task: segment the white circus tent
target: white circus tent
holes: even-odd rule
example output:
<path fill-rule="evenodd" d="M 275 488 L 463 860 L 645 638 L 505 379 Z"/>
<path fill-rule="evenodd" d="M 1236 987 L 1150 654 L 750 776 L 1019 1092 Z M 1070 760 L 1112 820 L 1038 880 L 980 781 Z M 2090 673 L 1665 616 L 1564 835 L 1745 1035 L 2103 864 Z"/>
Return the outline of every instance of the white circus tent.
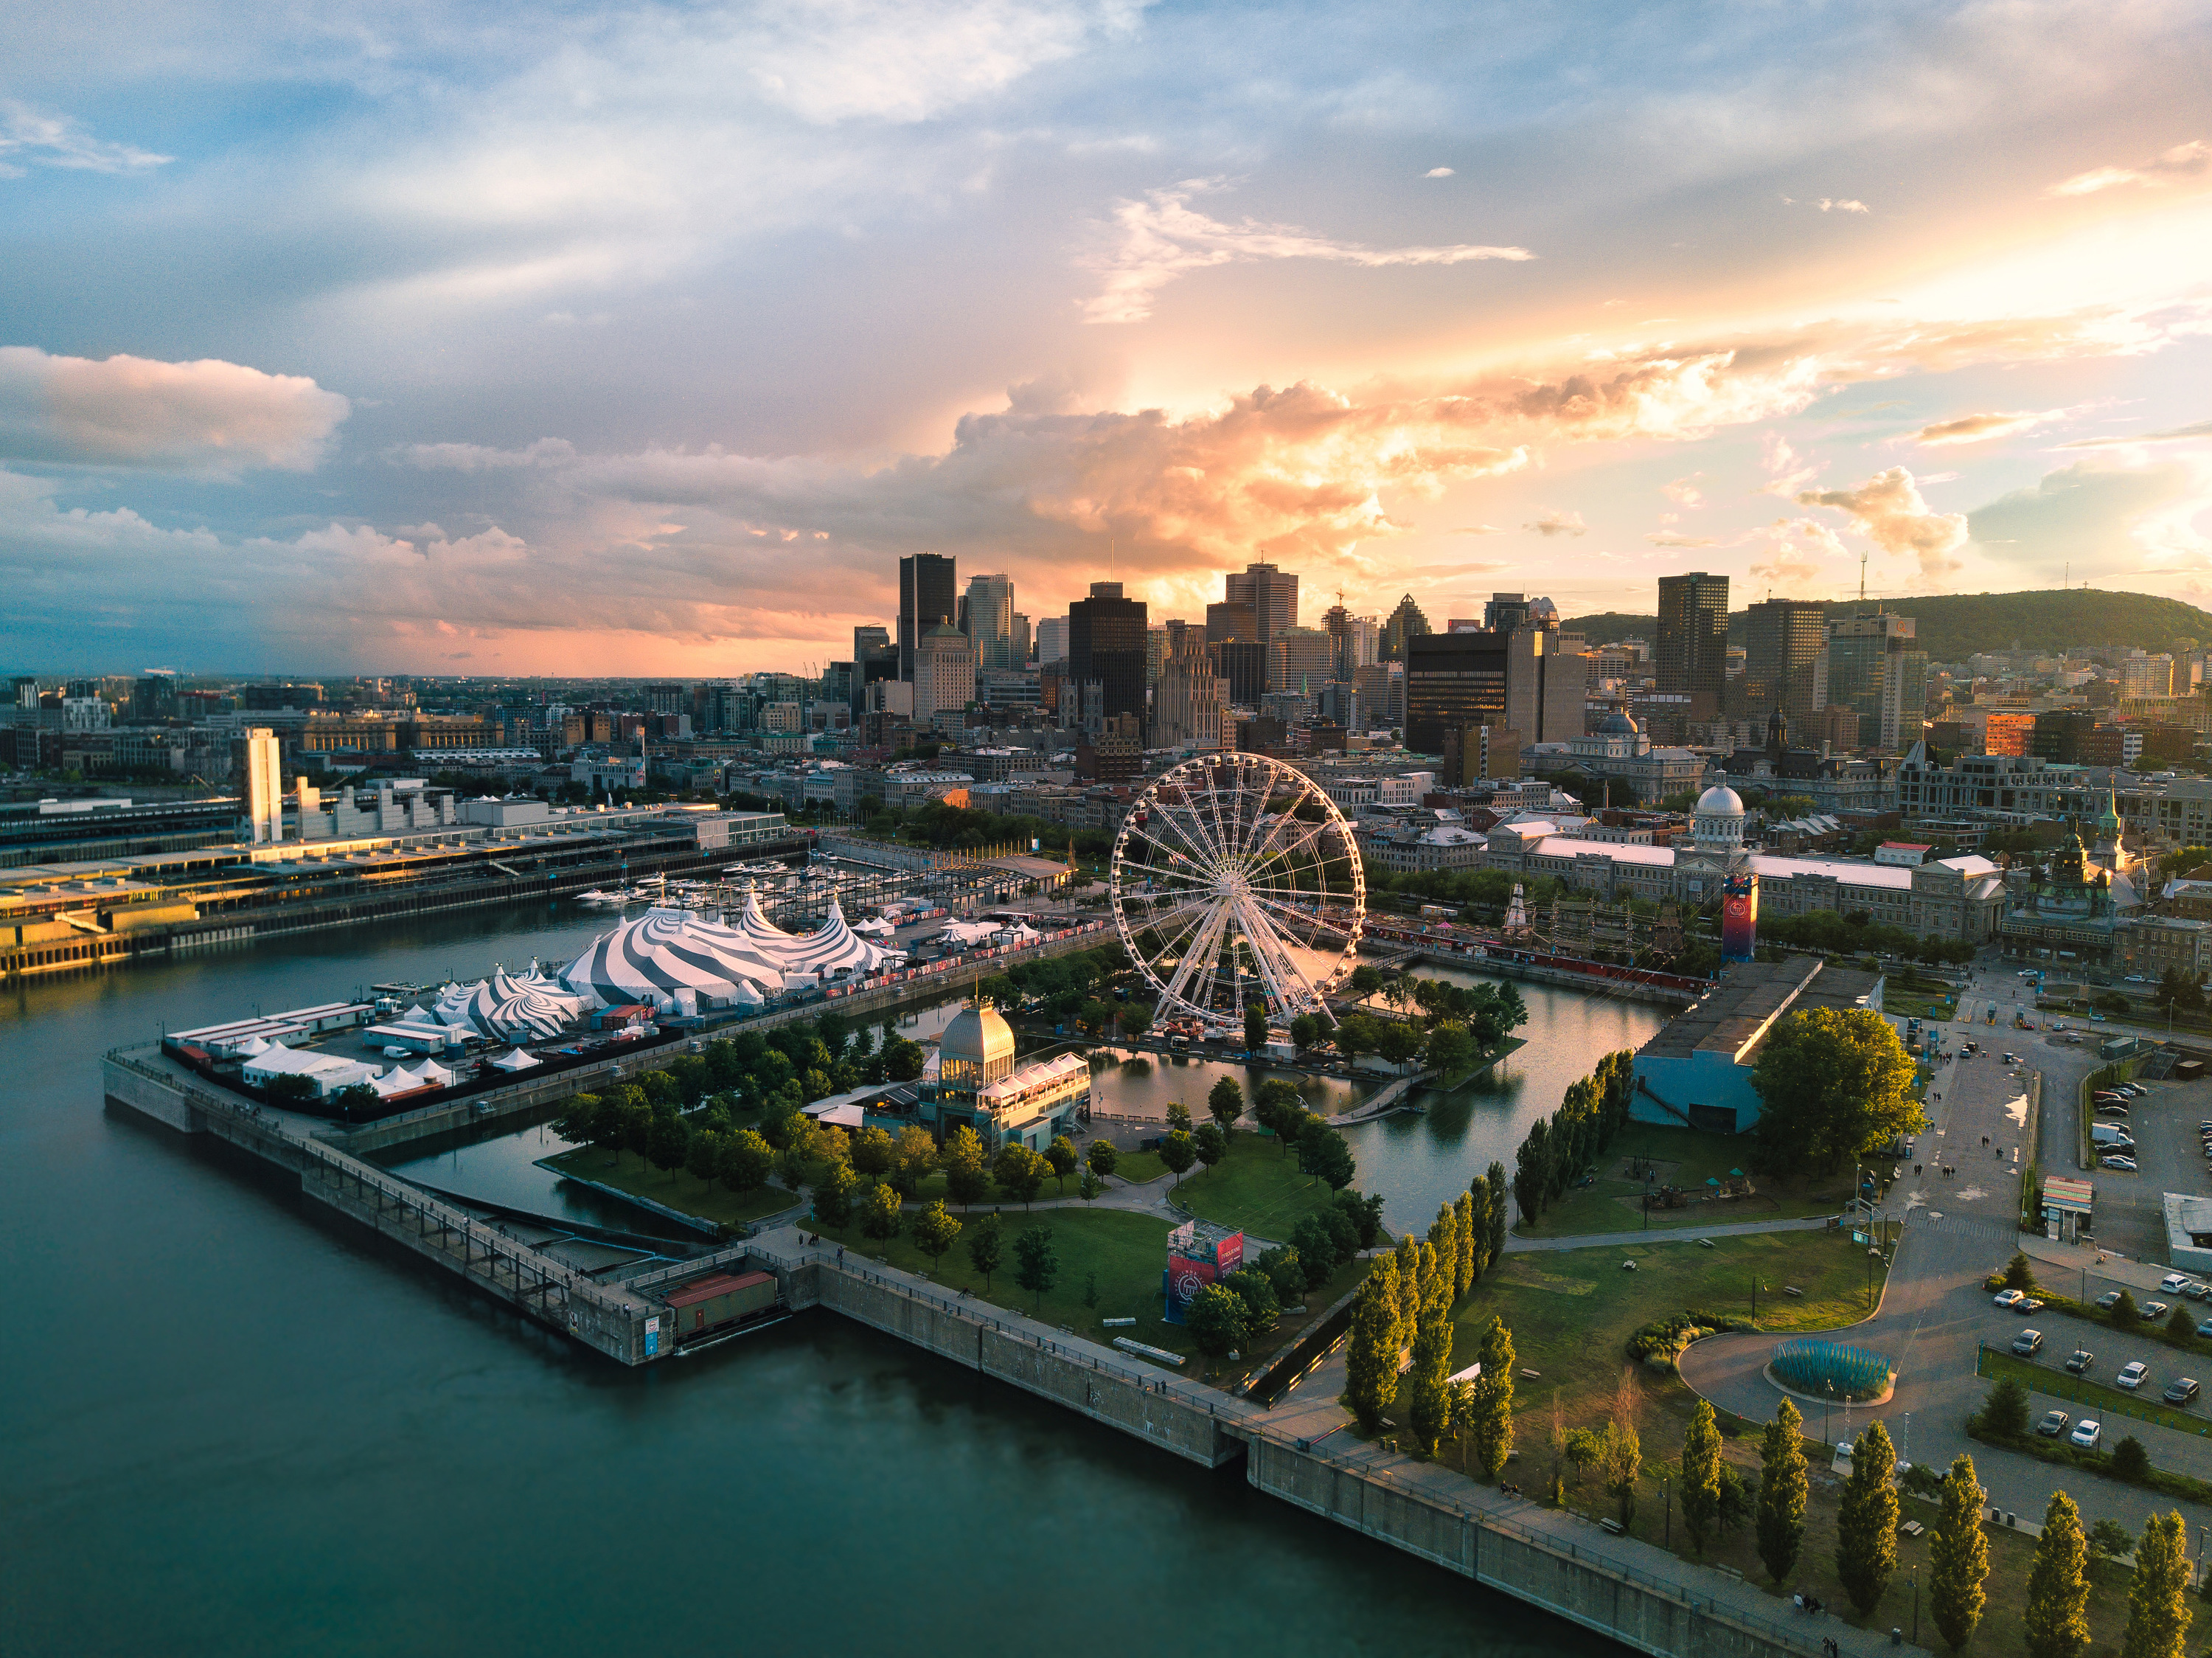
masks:
<path fill-rule="evenodd" d="M 849 925 L 834 893 L 822 926 L 809 934 L 793 935 L 777 927 L 762 912 L 757 892 L 749 889 L 738 927 L 746 938 L 770 959 L 779 962 L 786 972 L 823 975 L 841 970 L 864 972 L 883 966 L 891 953 L 859 936 Z"/>
<path fill-rule="evenodd" d="M 603 936 L 562 972 L 560 982 L 568 991 L 602 1007 L 643 1001 L 662 1009 L 678 1008 L 702 996 L 753 1006 L 786 988 L 794 975 L 817 975 L 842 969 L 868 972 L 883 965 L 888 953 L 854 935 L 834 903 L 823 927 L 811 934 L 792 935 L 777 929 L 761 913 L 757 897 L 750 894 L 736 927 L 710 922 L 691 911 L 655 907 Z"/>

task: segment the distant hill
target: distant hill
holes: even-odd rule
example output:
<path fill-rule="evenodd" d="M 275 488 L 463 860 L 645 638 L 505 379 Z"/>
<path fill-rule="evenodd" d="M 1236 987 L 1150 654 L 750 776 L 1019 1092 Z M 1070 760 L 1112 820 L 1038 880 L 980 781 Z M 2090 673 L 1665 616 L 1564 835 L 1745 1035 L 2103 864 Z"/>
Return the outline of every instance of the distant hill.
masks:
<path fill-rule="evenodd" d="M 2025 648 L 2054 651 L 2066 646 L 2112 644 L 2139 647 L 2155 653 L 2180 642 L 2212 644 L 2212 613 L 2176 600 L 2141 594 L 2069 588 L 1884 600 L 1885 609 L 1915 619 L 1920 646 L 1936 661 L 1956 661 L 1979 651 Z M 1562 621 L 1563 631 L 1581 632 L 1595 644 L 1633 636 L 1656 641 L 1656 616 L 1610 612 Z M 1731 643 L 1744 643 L 1744 612 L 1729 615 Z M 1856 600 L 1827 604 L 1830 617 L 1845 616 L 1861 608 Z"/>

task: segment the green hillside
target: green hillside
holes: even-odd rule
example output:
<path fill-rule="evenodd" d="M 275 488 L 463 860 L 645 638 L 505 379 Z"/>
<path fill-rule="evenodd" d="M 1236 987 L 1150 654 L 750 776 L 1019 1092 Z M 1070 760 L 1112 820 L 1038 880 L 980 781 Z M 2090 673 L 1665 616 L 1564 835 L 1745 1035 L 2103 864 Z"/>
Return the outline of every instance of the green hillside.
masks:
<path fill-rule="evenodd" d="M 2212 614 L 2177 600 L 2141 594 L 2064 589 L 1934 596 L 1886 601 L 1885 608 L 1917 621 L 1917 638 L 1933 660 L 1954 662 L 1978 651 L 2023 647 L 2050 651 L 2073 645 L 2135 645 L 2155 652 L 2179 644 L 2212 643 Z M 1656 638 L 1656 616 L 1611 612 L 1562 621 L 1562 630 L 1581 632 L 1595 644 L 1632 636 Z M 1730 642 L 1744 643 L 1744 612 L 1730 613 Z M 1859 607 L 1856 600 L 1828 604 L 1831 617 L 1850 614 Z"/>

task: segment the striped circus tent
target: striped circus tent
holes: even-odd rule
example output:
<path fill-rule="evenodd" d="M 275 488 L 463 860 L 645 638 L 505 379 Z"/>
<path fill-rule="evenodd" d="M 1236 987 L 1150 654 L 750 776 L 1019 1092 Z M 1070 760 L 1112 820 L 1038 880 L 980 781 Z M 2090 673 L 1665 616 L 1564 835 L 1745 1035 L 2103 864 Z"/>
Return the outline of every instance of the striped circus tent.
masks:
<path fill-rule="evenodd" d="M 643 1002 L 667 1008 L 684 991 L 757 1005 L 767 993 L 783 989 L 783 971 L 734 930 L 705 923 L 687 911 L 653 908 L 601 937 L 563 971 L 560 980 L 568 991 L 600 1007 Z"/>
<path fill-rule="evenodd" d="M 768 920 L 760 907 L 757 893 L 749 889 L 738 928 L 746 938 L 788 972 L 820 975 L 842 970 L 860 972 L 872 972 L 884 965 L 891 953 L 854 933 L 834 894 L 823 925 L 810 934 L 788 934 Z"/>
<path fill-rule="evenodd" d="M 489 1039 L 551 1038 L 588 1012 L 588 1001 L 556 984 L 539 978 L 535 982 L 497 970 L 491 978 L 466 986 L 447 985 L 432 1009 L 440 1024 Z"/>

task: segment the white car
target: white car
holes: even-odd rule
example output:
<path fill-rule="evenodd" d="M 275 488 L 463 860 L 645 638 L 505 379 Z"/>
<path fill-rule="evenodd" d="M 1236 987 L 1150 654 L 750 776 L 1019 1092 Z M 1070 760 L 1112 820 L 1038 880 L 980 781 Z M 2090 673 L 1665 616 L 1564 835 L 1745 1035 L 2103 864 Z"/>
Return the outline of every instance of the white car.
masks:
<path fill-rule="evenodd" d="M 2009 1309 L 2025 1299 L 2024 1292 L 2015 1289 L 2008 1288 L 1994 1294 L 1993 1305 L 1998 1308 Z"/>
<path fill-rule="evenodd" d="M 2094 1448 L 2098 1444 L 2101 1430 L 2100 1423 L 2093 1419 L 2084 1419 L 2075 1424 L 2069 1436 L 2070 1442 L 2080 1448 Z"/>
<path fill-rule="evenodd" d="M 2114 1155 L 2103 1157 L 2100 1161 L 2101 1167 L 2118 1172 L 2136 1172 L 2137 1165 L 2132 1157 L 2122 1155 Z"/>
<path fill-rule="evenodd" d="M 2191 1282 L 2185 1274 L 2170 1273 L 2161 1279 L 2158 1287 L 2162 1292 L 2177 1293 L 2185 1290 Z"/>
<path fill-rule="evenodd" d="M 2142 1362 L 2130 1362 L 2121 1369 L 2115 1379 L 2118 1386 L 2128 1391 L 2135 1391 L 2140 1387 L 2148 1376 L 2148 1366 Z"/>

